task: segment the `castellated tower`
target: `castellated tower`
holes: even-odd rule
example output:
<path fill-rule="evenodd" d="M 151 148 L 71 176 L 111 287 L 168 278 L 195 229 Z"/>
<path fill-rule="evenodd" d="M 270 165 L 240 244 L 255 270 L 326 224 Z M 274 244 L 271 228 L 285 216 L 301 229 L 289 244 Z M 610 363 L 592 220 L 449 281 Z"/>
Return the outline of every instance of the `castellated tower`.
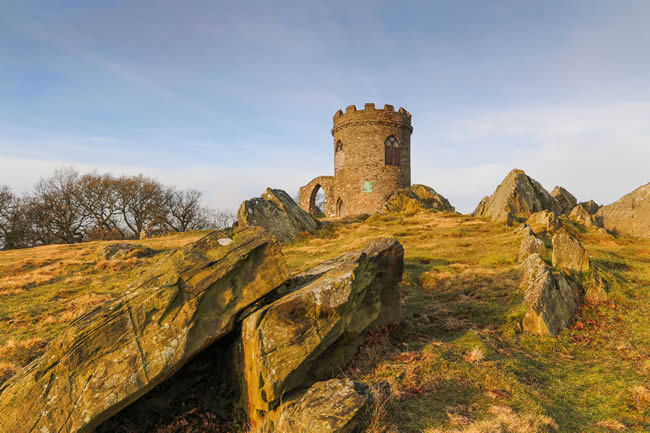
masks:
<path fill-rule="evenodd" d="M 347 107 L 345 113 L 340 110 L 334 115 L 332 128 L 334 160 L 334 176 L 319 176 L 300 189 L 299 204 L 304 209 L 316 214 L 317 210 L 315 201 L 318 191 L 322 188 L 325 194 L 325 201 L 322 211 L 327 217 L 354 215 L 364 213 L 374 213 L 381 209 L 389 195 L 397 190 L 411 186 L 410 148 L 410 137 L 413 130 L 411 123 L 411 114 L 402 108 L 397 111 L 390 105 L 385 105 L 383 109 L 376 109 L 374 104 L 369 103 L 360 111 L 353 105 Z"/>

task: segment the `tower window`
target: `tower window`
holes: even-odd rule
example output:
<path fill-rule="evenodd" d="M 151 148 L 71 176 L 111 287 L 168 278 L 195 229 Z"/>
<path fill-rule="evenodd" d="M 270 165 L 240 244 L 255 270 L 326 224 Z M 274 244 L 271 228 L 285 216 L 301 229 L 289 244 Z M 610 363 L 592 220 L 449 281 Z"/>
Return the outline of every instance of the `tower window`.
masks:
<path fill-rule="evenodd" d="M 339 141 L 336 142 L 335 149 L 335 170 L 337 170 L 343 168 L 344 166 L 345 159 L 344 148 L 343 142 L 339 140 Z"/>
<path fill-rule="evenodd" d="M 394 136 L 388 136 L 385 141 L 385 165 L 400 166 L 400 148 L 399 143 Z"/>

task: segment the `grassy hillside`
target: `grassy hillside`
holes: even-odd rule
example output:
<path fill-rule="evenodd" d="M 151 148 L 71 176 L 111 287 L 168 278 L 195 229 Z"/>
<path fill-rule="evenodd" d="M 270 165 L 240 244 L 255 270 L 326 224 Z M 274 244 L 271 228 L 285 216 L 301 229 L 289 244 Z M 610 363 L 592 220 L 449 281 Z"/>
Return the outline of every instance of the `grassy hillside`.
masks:
<path fill-rule="evenodd" d="M 403 283 L 404 322 L 400 326 L 384 329 L 369 335 L 358 355 L 340 375 L 374 384 L 375 404 L 369 416 L 368 432 L 565 432 L 650 431 L 650 393 L 648 384 L 650 343 L 650 242 L 611 237 L 571 226 L 611 284 L 610 303 L 584 306 L 574 326 L 555 339 L 528 336 L 519 332 L 519 323 L 524 313 L 519 266 L 514 259 L 520 241 L 511 229 L 476 218 L 430 213 L 408 216 L 373 216 L 363 222 L 343 221 L 331 223 L 314 235 L 305 235 L 283 249 L 292 273 L 303 271 L 321 261 L 364 246 L 372 237 L 396 236 L 405 247 L 405 271 Z M 151 257 L 128 257 L 107 262 L 97 255 L 106 243 L 48 247 L 0 253 L 0 382 L 42 352 L 44 346 L 70 319 L 125 290 L 122 283 L 165 252 L 201 237 L 202 233 L 189 233 L 137 242 L 157 250 Z"/>

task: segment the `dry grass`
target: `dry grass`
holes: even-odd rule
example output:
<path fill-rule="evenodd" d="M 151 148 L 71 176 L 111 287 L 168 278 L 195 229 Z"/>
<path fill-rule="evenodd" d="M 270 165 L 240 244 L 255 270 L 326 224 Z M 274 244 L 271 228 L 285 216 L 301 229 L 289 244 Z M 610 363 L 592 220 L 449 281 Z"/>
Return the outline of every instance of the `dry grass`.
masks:
<path fill-rule="evenodd" d="M 460 428 L 448 429 L 441 429 L 437 428 L 427 429 L 423 433 L 541 433 L 559 430 L 557 424 L 550 418 L 545 416 L 525 414 L 518 414 L 513 412 L 512 408 L 505 406 L 491 406 L 489 409 L 491 416 L 487 419 L 471 422 L 467 416 L 451 414 L 453 415 L 448 414 L 452 424 L 459 424 L 464 425 Z"/>

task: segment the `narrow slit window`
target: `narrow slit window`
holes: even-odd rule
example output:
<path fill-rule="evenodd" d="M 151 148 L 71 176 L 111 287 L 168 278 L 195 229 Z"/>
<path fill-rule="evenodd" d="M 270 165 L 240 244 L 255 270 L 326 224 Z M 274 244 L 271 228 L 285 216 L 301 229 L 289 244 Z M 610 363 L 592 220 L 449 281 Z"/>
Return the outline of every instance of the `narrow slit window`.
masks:
<path fill-rule="evenodd" d="M 344 166 L 345 161 L 344 146 L 343 142 L 339 140 L 339 141 L 336 142 L 335 149 L 335 170 L 337 170 L 343 168 Z"/>

